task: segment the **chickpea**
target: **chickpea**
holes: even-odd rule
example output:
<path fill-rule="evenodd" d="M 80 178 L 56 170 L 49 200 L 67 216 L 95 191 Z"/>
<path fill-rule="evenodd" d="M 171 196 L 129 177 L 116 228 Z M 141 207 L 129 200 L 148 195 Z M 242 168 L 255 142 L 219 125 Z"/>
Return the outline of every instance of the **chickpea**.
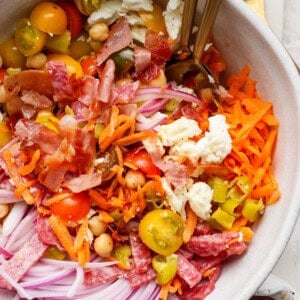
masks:
<path fill-rule="evenodd" d="M 96 215 L 94 216 L 88 220 L 88 224 L 89 228 L 93 234 L 94 236 L 98 236 L 105 232 L 107 227 L 105 222 L 104 224 L 104 222 L 100 220 L 98 215 Z"/>
<path fill-rule="evenodd" d="M 161 68 L 160 71 L 160 75 L 159 73 L 158 77 L 157 77 L 152 80 L 148 82 L 148 86 L 165 86 L 167 84 L 167 80 L 164 72 Z"/>
<path fill-rule="evenodd" d="M 47 61 L 47 57 L 44 53 L 40 52 L 33 55 L 27 57 L 26 62 L 26 66 L 27 68 L 40 69 L 44 67 Z"/>
<path fill-rule="evenodd" d="M 126 173 L 125 178 L 125 182 L 128 188 L 133 189 L 135 189 L 139 187 L 144 185 L 146 180 L 144 174 L 141 172 L 137 170 L 130 170 Z"/>
<path fill-rule="evenodd" d="M 9 211 L 9 206 L 6 204 L 0 204 L 0 219 L 4 218 L 6 215 L 7 217 L 7 215 Z"/>
<path fill-rule="evenodd" d="M 109 34 L 109 29 L 107 25 L 108 24 L 102 23 L 97 23 L 93 25 L 92 26 L 89 30 L 89 35 L 92 40 L 102 42 L 106 40 L 108 38 Z"/>
<path fill-rule="evenodd" d="M 101 235 L 97 237 L 94 241 L 94 249 L 97 254 L 102 257 L 108 257 L 110 256 L 113 249 L 113 241 L 112 237 L 108 234 L 106 233 L 102 233 Z"/>

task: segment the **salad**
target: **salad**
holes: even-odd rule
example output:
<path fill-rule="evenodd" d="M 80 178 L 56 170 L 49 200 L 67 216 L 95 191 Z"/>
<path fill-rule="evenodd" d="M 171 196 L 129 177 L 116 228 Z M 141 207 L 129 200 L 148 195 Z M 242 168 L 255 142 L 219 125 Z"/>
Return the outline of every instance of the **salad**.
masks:
<path fill-rule="evenodd" d="M 217 87 L 203 86 L 199 74 L 185 74 L 182 85 L 166 80 L 165 69 L 168 64 L 186 58 L 186 53 L 175 53 L 180 31 L 183 1 L 171 0 L 163 7 L 158 2 L 121 0 L 103 1 L 76 0 L 72 1 L 38 2 L 27 16 L 17 21 L 13 35 L 0 42 L 0 277 L 0 288 L 13 296 L 28 299 L 82 299 L 89 297 L 108 299 L 203 299 L 212 292 L 225 264 L 246 253 L 254 233 L 253 226 L 262 217 L 267 206 L 279 200 L 280 193 L 272 167 L 272 155 L 278 131 L 278 122 L 273 113 L 272 103 L 263 100 L 256 89 L 256 82 L 250 76 L 250 67 L 246 65 L 240 72 L 223 79 L 226 65 L 212 38 L 206 46 L 203 61 L 221 84 Z"/>

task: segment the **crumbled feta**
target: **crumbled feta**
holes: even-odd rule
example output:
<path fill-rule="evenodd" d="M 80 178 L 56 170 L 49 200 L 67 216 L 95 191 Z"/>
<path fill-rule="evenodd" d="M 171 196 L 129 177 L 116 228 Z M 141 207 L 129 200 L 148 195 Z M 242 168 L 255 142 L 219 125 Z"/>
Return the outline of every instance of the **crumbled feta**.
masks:
<path fill-rule="evenodd" d="M 125 17 L 126 18 L 129 25 L 132 26 L 143 26 L 144 24 L 143 20 L 141 19 L 137 13 L 133 12 L 130 12 L 126 14 Z"/>
<path fill-rule="evenodd" d="M 145 41 L 147 29 L 145 27 L 139 26 L 133 26 L 131 29 L 132 37 L 133 39 L 138 41 L 142 43 L 146 42 Z"/>
<path fill-rule="evenodd" d="M 232 141 L 228 131 L 228 128 L 225 117 L 222 115 L 217 115 L 209 118 L 209 131 L 206 132 L 204 137 L 197 142 L 196 145 L 195 150 L 201 158 L 201 162 L 205 164 L 209 164 L 214 163 L 218 164 L 222 162 L 227 155 L 231 152 L 232 146 Z"/>
<path fill-rule="evenodd" d="M 175 40 L 178 38 L 180 30 L 181 25 L 183 8 L 184 4 L 184 1 L 180 0 L 169 0 L 169 1 L 164 12 L 163 13 L 168 34 L 171 39 Z"/>
<path fill-rule="evenodd" d="M 142 140 L 143 145 L 148 153 L 158 153 L 158 155 L 162 157 L 165 153 L 165 150 L 161 141 L 157 136 L 152 136 L 154 137 L 150 137 Z"/>
<path fill-rule="evenodd" d="M 198 125 L 198 124 L 195 120 L 189 119 L 185 117 L 181 117 L 181 118 L 176 120 L 170 124 L 160 125 L 155 128 L 157 131 L 158 136 L 160 137 L 164 146 L 173 146 L 173 145 L 187 141 L 188 139 L 198 135 L 202 132 Z"/>
<path fill-rule="evenodd" d="M 88 24 L 91 25 L 100 22 L 104 22 L 108 24 L 109 25 L 116 21 L 120 16 L 125 14 L 126 13 L 122 12 L 123 9 L 121 0 L 109 0 L 105 1 L 102 1 L 100 9 L 92 13 L 88 18 Z"/>
<path fill-rule="evenodd" d="M 206 183 L 202 182 L 197 182 L 192 185 L 188 191 L 187 196 L 189 204 L 191 208 L 195 213 L 196 215 L 204 220 L 205 220 L 209 219 L 211 210 L 211 203 L 213 195 L 213 190 Z"/>
<path fill-rule="evenodd" d="M 181 186 L 180 188 L 177 188 L 173 191 L 170 185 L 166 179 L 167 178 L 161 178 L 161 180 L 162 186 L 166 194 L 166 199 L 172 210 L 177 212 L 181 215 L 184 220 L 186 216 L 185 213 L 185 206 L 187 199 L 187 190 L 185 186 Z"/>
<path fill-rule="evenodd" d="M 126 9 L 129 10 L 139 11 L 140 10 L 152 11 L 153 9 L 152 2 L 154 1 L 150 0 L 123 0 L 122 6 Z"/>
<path fill-rule="evenodd" d="M 199 158 L 199 154 L 195 151 L 196 144 L 197 143 L 191 140 L 187 140 L 189 141 L 184 141 L 186 142 L 176 144 L 170 148 L 169 153 L 171 156 L 175 156 L 189 158 L 189 159 L 194 165 L 198 162 Z"/>

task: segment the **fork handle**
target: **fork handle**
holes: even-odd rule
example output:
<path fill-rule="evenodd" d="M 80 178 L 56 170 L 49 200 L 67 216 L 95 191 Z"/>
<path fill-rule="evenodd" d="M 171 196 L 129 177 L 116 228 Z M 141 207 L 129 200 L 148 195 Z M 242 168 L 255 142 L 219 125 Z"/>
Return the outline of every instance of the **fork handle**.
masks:
<path fill-rule="evenodd" d="M 194 46 L 193 55 L 196 63 L 200 63 L 204 50 L 206 44 L 210 33 L 214 23 L 216 17 L 221 3 L 221 0 L 207 0 L 204 7 L 201 18 L 201 21 L 198 30 Z"/>
<path fill-rule="evenodd" d="M 189 45 L 190 37 L 192 29 L 192 25 L 196 9 L 197 0 L 185 0 L 184 3 L 181 31 L 180 36 L 180 45 L 185 51 L 189 51 Z"/>

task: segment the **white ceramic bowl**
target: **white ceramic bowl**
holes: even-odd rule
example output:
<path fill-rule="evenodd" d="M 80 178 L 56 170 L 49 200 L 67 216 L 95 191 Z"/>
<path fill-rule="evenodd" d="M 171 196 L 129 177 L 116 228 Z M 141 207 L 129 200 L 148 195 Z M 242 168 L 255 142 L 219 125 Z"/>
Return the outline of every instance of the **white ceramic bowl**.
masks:
<path fill-rule="evenodd" d="M 213 293 L 206 298 L 210 300 L 229 299 L 227 300 L 249 299 L 271 271 L 281 254 L 290 236 L 297 217 L 300 205 L 300 168 L 297 156 L 300 151 L 300 144 L 297 138 L 300 134 L 300 90 L 299 77 L 295 68 L 287 53 L 271 31 L 247 6 L 242 0 L 223 0 L 214 30 L 215 39 L 229 67 L 227 72 L 237 71 L 246 64 L 250 65 L 252 78 L 258 82 L 258 89 L 263 98 L 273 102 L 276 115 L 280 122 L 280 129 L 275 153 L 274 166 L 277 178 L 279 182 L 282 194 L 281 200 L 277 204 L 268 207 L 264 216 L 258 225 L 255 236 L 246 254 L 226 265 Z M 12 28 L 15 21 L 20 15 L 20 11 L 28 10 L 38 0 L 30 1 L 16 0 L 12 1 L 2 0 L 0 4 L 0 38 L 8 34 L 8 28 Z"/>

